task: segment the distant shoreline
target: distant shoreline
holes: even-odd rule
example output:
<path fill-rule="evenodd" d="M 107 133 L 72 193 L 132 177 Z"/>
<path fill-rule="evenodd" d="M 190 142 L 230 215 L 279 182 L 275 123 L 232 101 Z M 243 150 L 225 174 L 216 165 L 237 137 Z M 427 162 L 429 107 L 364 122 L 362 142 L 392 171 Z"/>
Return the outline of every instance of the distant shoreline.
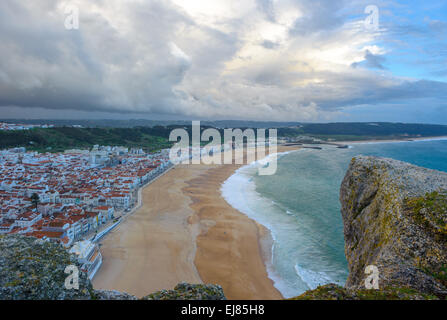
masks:
<path fill-rule="evenodd" d="M 430 136 L 432 137 L 427 137 L 409 138 L 405 139 L 401 138 L 395 139 L 382 139 L 384 140 L 378 139 L 353 140 L 339 141 L 324 141 L 312 143 L 297 142 L 284 143 L 278 146 L 292 147 L 291 146 L 306 148 L 322 149 L 317 146 L 322 145 L 331 145 L 340 148 L 345 148 L 352 144 L 361 144 L 396 143 L 407 142 L 430 141 L 434 141 L 447 140 L 447 136 Z"/>
<path fill-rule="evenodd" d="M 447 136 L 432 136 L 430 137 L 425 137 L 411 138 L 405 139 L 401 138 L 397 139 L 386 139 L 382 140 L 378 139 L 366 140 L 342 141 L 331 142 L 331 143 L 336 144 L 357 144 L 378 143 L 394 143 L 403 142 L 424 141 L 430 141 L 447 140 Z"/>

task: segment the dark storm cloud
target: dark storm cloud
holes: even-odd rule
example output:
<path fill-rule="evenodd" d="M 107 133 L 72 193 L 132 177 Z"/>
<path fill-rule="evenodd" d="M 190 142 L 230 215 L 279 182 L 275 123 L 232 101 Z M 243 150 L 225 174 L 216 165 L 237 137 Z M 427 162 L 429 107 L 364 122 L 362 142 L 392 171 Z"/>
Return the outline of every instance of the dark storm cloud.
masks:
<path fill-rule="evenodd" d="M 422 105 L 429 100 L 434 107 L 442 105 L 447 89 L 443 82 L 402 79 L 385 70 L 383 52 L 375 43 L 375 36 L 358 29 L 363 22 L 346 19 L 346 12 L 363 13 L 363 7 L 356 11 L 350 7 L 354 4 L 358 9 L 360 1 L 300 0 L 242 2 L 234 0 L 213 0 L 220 11 L 204 13 L 195 7 L 180 7 L 182 2 L 159 0 L 137 1 L 42 0 L 26 1 L 1 0 L 0 8 L 0 115 L 7 115 L 9 106 L 13 106 L 15 115 L 20 107 L 39 110 L 54 110 L 86 113 L 159 114 L 180 117 L 225 118 L 244 118 L 264 120 L 314 120 L 329 119 L 349 106 L 364 105 L 372 106 L 406 99 Z M 80 30 L 66 30 L 64 26 L 65 7 L 68 3 L 78 5 L 80 15 Z M 442 30 L 443 24 L 432 22 L 431 29 Z M 403 30 L 410 38 L 417 31 Z"/>
<path fill-rule="evenodd" d="M 0 33 L 0 40 L 3 44 L 0 50 L 2 58 L 0 62 L 0 105 L 34 106 L 49 108 L 65 108 L 81 110 L 134 111 L 165 111 L 169 109 L 170 100 L 176 100 L 172 89 L 176 84 L 180 83 L 189 67 L 188 59 L 174 53 L 169 40 L 177 27 L 189 24 L 188 20 L 167 5 L 157 2 L 144 6 L 138 5 L 128 9 L 129 27 L 132 33 L 127 33 L 113 26 L 113 20 L 90 12 L 86 7 L 80 7 L 80 30 L 66 30 L 63 23 L 65 16 L 58 11 L 57 3 L 43 11 L 36 7 L 16 4 L 11 1 L 3 1 L 0 6 L 2 24 L 6 26 Z M 138 30 L 146 30 L 146 32 L 133 32 Z"/>

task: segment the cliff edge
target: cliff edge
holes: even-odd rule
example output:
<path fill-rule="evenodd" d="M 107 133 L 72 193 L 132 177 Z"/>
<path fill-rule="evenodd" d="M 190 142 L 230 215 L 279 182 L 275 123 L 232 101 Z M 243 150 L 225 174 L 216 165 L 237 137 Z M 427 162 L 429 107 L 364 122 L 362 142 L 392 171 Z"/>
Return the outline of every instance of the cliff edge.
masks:
<path fill-rule="evenodd" d="M 320 298 L 349 299 L 375 298 L 380 299 L 425 299 L 434 298 L 445 299 L 447 295 L 447 173 L 431 170 L 395 160 L 372 157 L 360 156 L 352 159 L 340 190 L 341 211 L 344 225 L 345 253 L 349 267 L 349 275 L 344 288 L 333 285 L 324 286 L 298 297 L 302 299 Z M 365 272 L 367 266 L 374 266 L 378 272 L 378 290 L 365 290 L 365 280 L 368 276 Z"/>

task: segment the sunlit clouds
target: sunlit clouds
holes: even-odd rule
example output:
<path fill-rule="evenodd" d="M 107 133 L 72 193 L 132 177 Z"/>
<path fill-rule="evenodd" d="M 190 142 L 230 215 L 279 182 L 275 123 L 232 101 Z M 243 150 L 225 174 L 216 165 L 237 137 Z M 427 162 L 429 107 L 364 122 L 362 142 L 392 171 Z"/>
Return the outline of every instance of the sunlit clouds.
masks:
<path fill-rule="evenodd" d="M 365 7 L 370 4 L 363 1 L 301 0 L 206 0 L 145 0 L 69 1 L 39 0 L 23 2 L 4 0 L 0 4 L 0 118 L 18 108 L 48 110 L 42 117 L 51 117 L 51 110 L 66 110 L 70 112 L 102 112 L 106 114 L 122 114 L 127 117 L 150 117 L 155 114 L 179 119 L 188 118 L 312 121 L 359 120 L 355 115 L 358 110 L 368 110 L 368 120 L 396 120 L 396 111 L 406 106 L 411 110 L 437 110 L 426 121 L 447 122 L 446 103 L 447 85 L 442 76 L 404 73 L 397 53 L 407 60 L 408 69 L 414 67 L 418 53 L 411 50 L 409 36 L 419 42 L 427 40 L 438 57 L 431 73 L 439 70 L 439 55 L 446 55 L 445 38 L 431 37 L 430 33 L 416 36 L 409 33 L 419 26 L 426 26 L 428 32 L 438 33 L 445 25 L 441 17 L 430 17 L 429 11 L 421 22 L 408 23 L 403 31 L 390 17 L 404 11 L 407 19 L 409 7 L 388 0 L 375 3 L 381 12 L 380 27 L 375 31 L 365 27 Z M 67 5 L 79 8 L 79 29 L 67 30 L 64 26 Z M 404 36 L 396 35 L 397 30 L 404 32 Z M 446 116 L 443 121 L 439 120 L 440 113 Z"/>

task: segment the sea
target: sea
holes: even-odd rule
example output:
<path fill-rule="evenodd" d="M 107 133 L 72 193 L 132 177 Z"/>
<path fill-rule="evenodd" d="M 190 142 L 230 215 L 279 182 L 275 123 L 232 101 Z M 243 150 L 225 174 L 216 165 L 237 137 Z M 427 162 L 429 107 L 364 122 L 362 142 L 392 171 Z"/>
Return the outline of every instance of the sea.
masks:
<path fill-rule="evenodd" d="M 339 192 L 341 183 L 352 158 L 358 155 L 367 155 L 391 158 L 411 163 L 420 166 L 447 172 L 447 138 L 404 142 L 372 142 L 351 144 L 348 149 L 341 149 L 334 146 L 321 145 L 322 150 L 304 149 L 278 154 L 276 174 L 269 176 L 258 176 L 258 167 L 266 164 L 261 161 L 242 167 L 223 183 L 221 190 L 223 196 L 230 205 L 268 228 L 272 237 L 271 257 L 267 258 L 266 264 L 269 276 L 273 281 L 275 286 L 286 298 L 296 296 L 306 291 L 328 283 L 344 284 L 348 275 L 348 269 L 344 251 L 343 225 L 340 211 Z"/>

